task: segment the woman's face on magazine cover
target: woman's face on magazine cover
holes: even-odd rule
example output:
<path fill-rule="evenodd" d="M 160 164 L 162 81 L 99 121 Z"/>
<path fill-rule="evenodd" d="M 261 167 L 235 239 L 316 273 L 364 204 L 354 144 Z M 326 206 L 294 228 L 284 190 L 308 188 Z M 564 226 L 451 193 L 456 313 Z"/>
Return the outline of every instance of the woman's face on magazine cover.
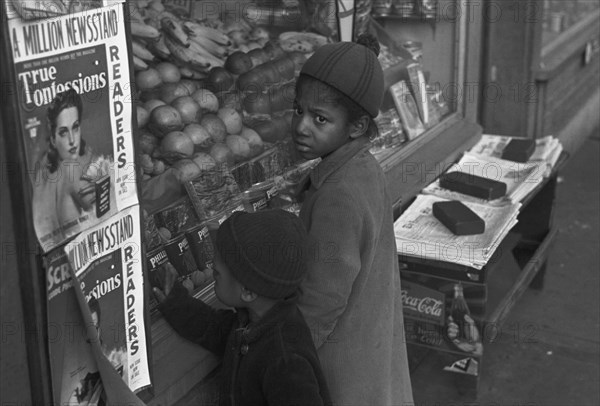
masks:
<path fill-rule="evenodd" d="M 215 249 L 213 276 L 215 281 L 214 286 L 215 293 L 219 300 L 227 306 L 236 307 L 240 307 L 244 305 L 241 299 L 242 290 L 242 286 L 233 276 L 230 270 L 221 257 L 219 253 Z"/>
<path fill-rule="evenodd" d="M 76 107 L 72 106 L 73 107 L 68 107 L 60 112 L 56 120 L 56 129 L 51 138 L 61 160 L 76 160 L 79 155 L 81 138 L 80 129 L 80 121 L 78 111 Z"/>

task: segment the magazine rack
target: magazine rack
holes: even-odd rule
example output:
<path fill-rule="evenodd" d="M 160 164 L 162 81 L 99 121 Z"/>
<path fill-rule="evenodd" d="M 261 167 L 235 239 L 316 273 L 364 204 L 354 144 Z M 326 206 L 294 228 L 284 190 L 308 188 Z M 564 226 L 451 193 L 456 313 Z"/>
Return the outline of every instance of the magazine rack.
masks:
<path fill-rule="evenodd" d="M 463 286 L 465 300 L 480 332 L 482 347 L 491 344 L 502 334 L 503 324 L 510 311 L 527 288 L 543 289 L 547 258 L 557 233 L 552 224 L 553 208 L 559 167 L 565 162 L 564 152 L 552 172 L 523 201 L 517 224 L 504 239 L 486 265 L 480 270 L 448 262 L 431 260 L 403 255 L 399 255 L 400 271 L 404 290 L 409 286 L 417 285 L 438 293 L 439 297 L 445 298 L 443 305 L 448 316 L 453 297 L 453 286 L 460 282 Z M 405 325 L 412 379 L 418 380 L 421 373 L 425 375 L 428 382 L 444 385 L 455 385 L 460 395 L 476 399 L 482 368 L 484 350 L 476 355 L 459 350 L 447 337 L 447 326 L 433 323 L 416 316 L 404 308 Z M 419 368 L 426 355 L 434 351 L 437 357 L 434 363 L 439 366 L 439 374 Z M 520 338 L 531 338 L 533 331 L 524 326 Z M 443 367 L 449 367 L 454 363 L 459 366 L 452 372 L 444 372 Z M 468 369 L 475 374 L 461 373 L 460 368 Z"/>

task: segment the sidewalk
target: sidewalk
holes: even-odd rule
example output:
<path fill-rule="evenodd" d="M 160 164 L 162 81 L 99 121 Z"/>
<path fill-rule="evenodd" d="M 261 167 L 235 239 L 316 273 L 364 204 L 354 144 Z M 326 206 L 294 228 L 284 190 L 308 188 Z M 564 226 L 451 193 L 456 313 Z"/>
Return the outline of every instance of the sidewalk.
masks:
<path fill-rule="evenodd" d="M 434 352 L 430 352 L 413 374 L 413 388 L 416 406 L 496 405 L 561 406 L 600 405 L 600 237 L 600 190 L 598 186 L 600 175 L 600 138 L 597 132 L 591 136 L 568 162 L 559 174 L 554 219 L 559 232 L 548 260 L 544 286 L 540 291 L 528 289 L 517 303 L 502 327 L 501 336 L 494 342 L 485 346 L 478 397 L 474 400 L 459 395 L 453 383 L 451 374 L 441 372 L 445 362 Z"/>

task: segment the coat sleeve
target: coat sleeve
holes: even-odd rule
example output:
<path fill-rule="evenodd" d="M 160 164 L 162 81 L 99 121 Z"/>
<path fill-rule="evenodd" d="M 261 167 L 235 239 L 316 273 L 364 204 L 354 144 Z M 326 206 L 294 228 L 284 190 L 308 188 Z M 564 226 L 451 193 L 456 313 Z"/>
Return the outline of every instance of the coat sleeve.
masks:
<path fill-rule="evenodd" d="M 302 312 L 311 331 L 316 348 L 323 344 L 334 329 L 340 316 L 345 311 L 354 282 L 361 268 L 361 264 L 362 214 L 357 208 L 352 197 L 342 190 L 332 190 L 314 202 L 313 208 L 308 217 L 308 229 L 310 245 L 308 275 L 302 286 L 302 293 L 298 305 Z"/>
<path fill-rule="evenodd" d="M 190 341 L 198 344 L 217 355 L 222 356 L 224 352 L 228 336 L 237 318 L 235 313 L 230 310 L 216 310 L 203 302 L 190 296 L 185 288 L 176 282 L 165 301 L 159 304 L 158 308 L 168 322 L 178 334 Z"/>
<path fill-rule="evenodd" d="M 321 395 L 321 390 L 313 368 L 309 361 L 299 355 L 294 354 L 278 359 L 266 369 L 262 385 L 265 396 L 268 405 L 279 406 L 318 406 L 326 404 L 323 398 L 327 396 L 326 394 Z M 326 392 L 326 387 L 322 389 Z"/>

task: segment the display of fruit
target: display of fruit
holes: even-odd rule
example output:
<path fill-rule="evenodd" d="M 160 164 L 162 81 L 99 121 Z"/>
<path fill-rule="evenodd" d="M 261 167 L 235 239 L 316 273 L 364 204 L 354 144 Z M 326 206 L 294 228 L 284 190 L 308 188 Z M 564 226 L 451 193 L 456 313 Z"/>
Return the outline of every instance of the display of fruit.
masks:
<path fill-rule="evenodd" d="M 227 134 L 227 129 L 224 122 L 215 114 L 211 113 L 207 113 L 201 118 L 200 124 L 208 131 L 214 143 L 224 142 L 225 138 Z"/>
<path fill-rule="evenodd" d="M 251 152 L 251 156 L 256 156 L 263 152 L 264 148 L 264 143 L 262 139 L 258 133 L 254 130 L 248 127 L 244 126 L 240 132 L 240 136 L 244 138 L 248 142 Z"/>
<path fill-rule="evenodd" d="M 136 109 L 136 115 L 137 125 L 140 127 L 144 127 L 147 123 L 149 119 L 150 114 L 149 113 L 143 106 L 137 104 Z"/>
<path fill-rule="evenodd" d="M 202 171 L 206 171 L 214 169 L 216 165 L 216 161 L 214 159 L 210 154 L 203 152 L 197 152 L 193 155 L 192 160 Z"/>
<path fill-rule="evenodd" d="M 135 74 L 135 82 L 138 90 L 148 90 L 153 89 L 159 86 L 162 82 L 160 72 L 153 68 L 149 68 Z"/>
<path fill-rule="evenodd" d="M 143 107 L 147 110 L 149 114 L 156 108 L 156 107 L 167 104 L 165 102 L 159 99 L 150 99 L 143 103 Z M 139 123 L 137 124 L 141 127 L 143 127 L 143 125 L 139 125 Z"/>
<path fill-rule="evenodd" d="M 251 155 L 251 151 L 250 146 L 247 140 L 239 135 L 228 135 L 225 140 L 226 144 L 232 152 L 235 162 L 242 162 L 248 159 Z"/>
<path fill-rule="evenodd" d="M 207 84 L 212 91 L 218 93 L 226 91 L 232 88 L 234 84 L 235 80 L 232 74 L 228 70 L 223 67 L 215 67 L 210 70 L 207 79 Z"/>
<path fill-rule="evenodd" d="M 191 96 L 199 105 L 203 113 L 204 112 L 211 112 L 216 113 L 219 108 L 219 103 L 218 99 L 215 94 L 211 91 L 205 88 L 201 88 L 194 92 Z"/>
<path fill-rule="evenodd" d="M 166 104 L 170 104 L 176 99 L 183 96 L 190 96 L 188 87 L 178 82 L 176 83 L 165 83 L 160 87 L 159 94 L 159 98 L 165 102 Z"/>
<path fill-rule="evenodd" d="M 247 54 L 250 58 L 252 62 L 253 67 L 255 67 L 259 65 L 269 61 L 271 59 L 270 58 L 267 52 L 261 47 L 262 48 L 257 48 L 249 50 Z"/>
<path fill-rule="evenodd" d="M 239 75 L 250 70 L 253 66 L 252 61 L 250 57 L 247 53 L 240 51 L 236 51 L 229 55 L 225 61 L 224 67 L 230 72 L 234 74 Z"/>
<path fill-rule="evenodd" d="M 181 79 L 181 74 L 178 67 L 174 64 L 170 62 L 160 62 L 154 67 L 159 73 L 163 83 L 178 83 Z"/>
<path fill-rule="evenodd" d="M 191 123 L 184 127 L 183 132 L 188 135 L 193 142 L 196 150 L 209 149 L 214 143 L 214 142 L 206 128 L 201 125 L 197 123 Z"/>
<path fill-rule="evenodd" d="M 172 167 L 175 169 L 177 178 L 180 183 L 186 182 L 194 179 L 200 175 L 201 171 L 199 167 L 190 159 L 180 159 L 174 163 Z"/>
<path fill-rule="evenodd" d="M 262 92 L 252 92 L 245 95 L 243 102 L 243 107 L 246 112 L 253 114 L 262 114 L 267 115 L 271 114 L 271 102 L 269 94 Z"/>
<path fill-rule="evenodd" d="M 202 115 L 201 111 L 200 106 L 191 96 L 180 96 L 171 102 L 171 106 L 177 109 L 181 116 L 182 120 L 185 125 L 196 122 L 200 119 Z"/>
<path fill-rule="evenodd" d="M 163 137 L 170 132 L 182 130 L 184 126 L 181 116 L 177 109 L 172 106 L 165 104 L 154 108 L 150 114 L 150 117 L 148 127 L 153 133 L 159 137 Z"/>
<path fill-rule="evenodd" d="M 188 135 L 181 131 L 172 131 L 165 135 L 160 144 L 161 153 L 161 157 L 169 162 L 175 162 L 182 159 L 191 157 L 194 152 L 194 143 Z"/>
<path fill-rule="evenodd" d="M 210 150 L 210 154 L 213 158 L 217 164 L 226 164 L 230 166 L 234 165 L 234 157 L 233 153 L 229 147 L 223 143 L 215 143 Z"/>
<path fill-rule="evenodd" d="M 140 0 L 126 3 L 129 8 L 132 39 L 131 47 L 135 70 L 137 130 L 140 172 L 143 177 L 158 176 L 166 172 L 176 175 L 177 181 L 187 181 L 217 165 L 225 164 L 232 167 L 258 156 L 272 143 L 277 143 L 289 136 L 289 123 L 281 112 L 292 108 L 294 96 L 294 78 L 306 60 L 306 54 L 282 46 L 279 38 L 266 27 L 255 26 L 242 19 L 233 19 L 223 14 L 223 22 L 216 15 L 202 21 L 185 15 L 173 5 L 160 0 L 144 1 Z M 282 37 L 288 42 L 294 39 L 292 35 Z"/>
<path fill-rule="evenodd" d="M 222 107 L 217 111 L 217 116 L 222 120 L 225 125 L 227 133 L 231 135 L 240 133 L 242 129 L 243 121 L 242 115 L 233 107 Z"/>
<path fill-rule="evenodd" d="M 258 133 L 263 141 L 273 143 L 280 141 L 284 139 L 289 136 L 290 128 L 288 123 L 284 117 L 275 117 L 270 120 L 265 120 L 259 121 L 253 125 L 253 129 Z"/>
<path fill-rule="evenodd" d="M 138 137 L 138 144 L 141 152 L 145 154 L 151 155 L 160 142 L 157 137 L 148 132 L 141 132 Z"/>

